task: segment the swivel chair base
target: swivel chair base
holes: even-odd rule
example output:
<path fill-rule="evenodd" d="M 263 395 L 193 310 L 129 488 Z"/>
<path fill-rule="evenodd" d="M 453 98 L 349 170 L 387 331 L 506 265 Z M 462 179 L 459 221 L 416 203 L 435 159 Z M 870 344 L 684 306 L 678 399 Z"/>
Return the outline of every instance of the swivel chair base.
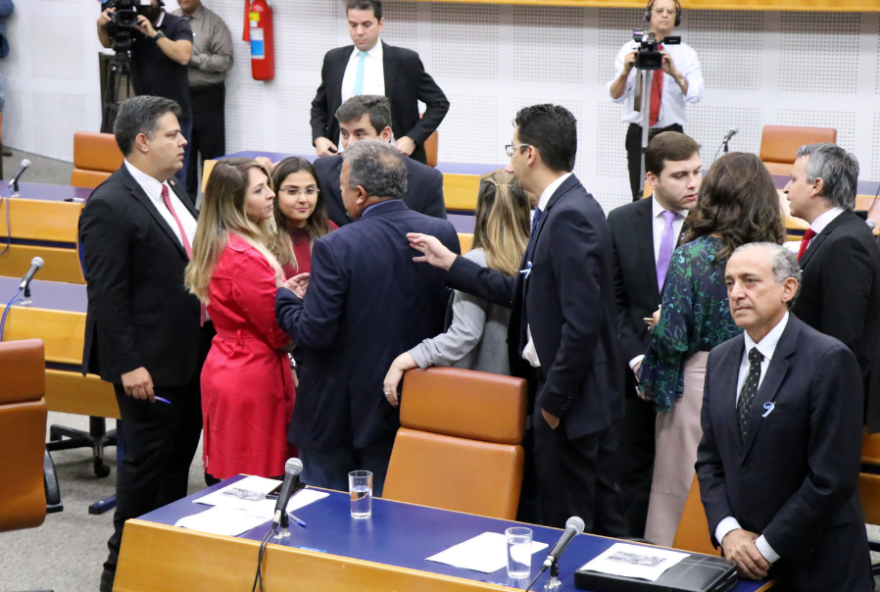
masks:
<path fill-rule="evenodd" d="M 46 446 L 49 451 L 67 450 L 81 448 L 92 448 L 94 453 L 94 474 L 99 477 L 107 477 L 111 471 L 110 466 L 104 464 L 104 448 L 108 446 L 116 446 L 116 431 L 112 430 L 108 432 L 106 428 L 105 418 L 99 417 L 89 417 L 90 427 L 88 432 L 63 426 L 55 425 L 50 426 L 50 441 Z"/>

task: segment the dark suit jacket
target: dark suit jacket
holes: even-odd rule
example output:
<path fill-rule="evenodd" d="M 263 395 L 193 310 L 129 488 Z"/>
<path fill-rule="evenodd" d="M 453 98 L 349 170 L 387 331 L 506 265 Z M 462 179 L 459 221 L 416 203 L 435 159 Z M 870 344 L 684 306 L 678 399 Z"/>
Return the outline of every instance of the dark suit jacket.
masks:
<path fill-rule="evenodd" d="M 708 362 L 702 409 L 702 436 L 696 466 L 702 498 L 712 539 L 719 521 L 728 516 L 735 517 L 743 528 L 763 535 L 780 557 L 778 567 L 796 591 L 873 591 L 866 534 L 857 488 L 861 449 L 862 387 L 855 357 L 840 341 L 814 330 L 791 314 L 753 402 L 749 416 L 746 443 L 741 443 L 737 424 L 736 403 L 738 374 L 744 350 L 744 337 L 740 335 L 711 350 Z M 764 404 L 771 401 L 776 405 L 766 417 Z"/>
<path fill-rule="evenodd" d="M 452 287 L 512 308 L 509 326 L 508 343 L 512 371 L 521 376 L 524 367 L 521 352 L 527 341 L 526 328 L 529 324 L 541 367 L 537 376 L 543 386 L 537 394 L 535 411 L 543 409 L 560 418 L 567 437 L 573 439 L 608 428 L 622 412 L 622 368 L 618 355 L 610 231 L 602 209 L 573 174 L 554 192 L 534 232 L 521 267 L 528 275 L 523 272 L 512 278 L 458 256 L 446 279 Z"/>
<path fill-rule="evenodd" d="M 422 163 L 427 163 L 424 142 L 438 127 L 449 109 L 449 103 L 444 93 L 425 70 L 417 53 L 408 49 L 388 45 L 382 42 L 385 85 L 385 94 L 391 102 L 392 128 L 395 138 L 409 137 L 417 144 L 412 158 Z M 354 47 L 350 45 L 331 50 L 325 54 L 322 70 L 322 81 L 312 102 L 311 123 L 313 141 L 319 137 L 325 137 L 336 143 L 341 130 L 334 114 L 341 104 L 341 90 L 344 73 Z M 421 120 L 418 108 L 418 100 L 426 104 L 426 110 Z"/>
<path fill-rule="evenodd" d="M 880 432 L 880 338 L 880 250 L 869 228 L 863 220 L 850 211 L 845 211 L 832 221 L 820 234 L 813 238 L 800 263 L 803 273 L 802 289 L 793 311 L 806 323 L 821 332 L 839 339 L 854 353 L 858 362 L 867 398 L 866 422 L 871 433 Z"/>
<path fill-rule="evenodd" d="M 200 325 L 200 305 L 198 299 L 187 291 L 183 283 L 188 257 L 180 241 L 124 164 L 93 191 L 79 219 L 79 235 L 84 258 L 88 302 L 82 371 L 97 373 L 105 381 L 121 384 L 121 374 L 144 366 L 149 371 L 155 386 L 180 386 L 189 382 L 201 369 L 200 347 L 203 337 Z M 169 184 L 192 215 L 198 216 L 184 189 L 172 178 Z"/>
<path fill-rule="evenodd" d="M 435 218 L 446 219 L 446 211 L 443 190 L 443 174 L 433 168 L 409 158 L 402 158 L 408 169 L 408 188 L 403 200 L 410 209 Z M 340 227 L 351 222 L 343 202 L 340 187 L 340 178 L 343 159 L 342 155 L 334 155 L 316 159 L 313 164 L 318 176 L 328 217 Z"/>
<path fill-rule="evenodd" d="M 444 273 L 436 268 L 411 261 L 417 252 L 409 248 L 406 232 L 421 232 L 436 236 L 450 249 L 459 252 L 457 233 L 450 223 L 411 211 L 398 199 L 365 212 L 360 219 L 315 241 L 312 254 L 310 284 L 304 301 L 285 288 L 279 289 L 276 304 L 278 322 L 302 352 L 303 360 L 289 440 L 302 448 L 330 450 L 345 446 L 359 448 L 391 444 L 399 427 L 399 411 L 388 403 L 383 393 L 383 380 L 393 360 L 423 340 L 442 333 L 446 306 L 450 293 L 444 284 Z"/>
<path fill-rule="evenodd" d="M 657 285 L 653 235 L 652 198 L 646 198 L 617 208 L 608 214 L 608 219 L 612 240 L 614 267 L 614 284 L 617 307 L 621 357 L 625 363 L 645 353 L 650 339 L 650 333 L 643 318 L 651 316 L 661 303 L 661 295 Z"/>

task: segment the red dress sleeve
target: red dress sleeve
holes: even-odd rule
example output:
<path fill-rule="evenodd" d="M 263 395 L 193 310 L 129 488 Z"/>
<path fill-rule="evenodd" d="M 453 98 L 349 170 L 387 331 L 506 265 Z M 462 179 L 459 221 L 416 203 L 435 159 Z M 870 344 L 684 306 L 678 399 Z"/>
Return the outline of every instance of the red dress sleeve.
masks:
<path fill-rule="evenodd" d="M 281 348 L 290 342 L 290 338 L 278 325 L 275 314 L 276 280 L 276 272 L 265 258 L 257 250 L 249 249 L 237 257 L 234 268 L 233 298 L 257 332 L 276 348 Z"/>

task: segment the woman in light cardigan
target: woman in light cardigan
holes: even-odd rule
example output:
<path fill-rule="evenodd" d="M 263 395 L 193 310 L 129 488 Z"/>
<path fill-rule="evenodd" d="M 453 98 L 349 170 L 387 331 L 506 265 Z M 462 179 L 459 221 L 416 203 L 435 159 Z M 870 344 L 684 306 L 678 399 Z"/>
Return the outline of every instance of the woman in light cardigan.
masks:
<path fill-rule="evenodd" d="M 384 380 L 385 391 L 390 404 L 397 406 L 397 387 L 405 371 L 416 367 L 447 366 L 510 375 L 507 342 L 507 332 L 510 310 L 466 293 L 455 291 L 452 304 L 452 320 L 446 332 L 422 342 L 394 360 Z M 498 270 L 507 275 L 514 276 L 518 270 L 529 239 L 529 202 L 525 193 L 509 172 L 497 171 L 482 182 L 477 201 L 473 249 L 463 256 L 483 266 Z"/>

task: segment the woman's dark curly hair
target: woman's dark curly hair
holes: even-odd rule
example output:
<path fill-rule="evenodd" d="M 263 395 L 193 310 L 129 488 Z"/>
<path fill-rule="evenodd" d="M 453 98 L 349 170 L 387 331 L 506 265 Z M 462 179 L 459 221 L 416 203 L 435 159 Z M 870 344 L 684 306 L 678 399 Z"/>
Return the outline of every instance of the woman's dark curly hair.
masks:
<path fill-rule="evenodd" d="M 718 259 L 725 260 L 741 245 L 753 242 L 770 242 L 781 245 L 785 238 L 785 227 L 778 194 L 771 177 L 765 166 L 758 156 L 749 153 L 733 152 L 724 155 L 714 162 L 702 182 L 696 206 L 687 217 L 687 229 L 684 242 L 689 242 L 700 237 L 714 234 L 721 237 L 724 245 L 718 255 Z"/>

